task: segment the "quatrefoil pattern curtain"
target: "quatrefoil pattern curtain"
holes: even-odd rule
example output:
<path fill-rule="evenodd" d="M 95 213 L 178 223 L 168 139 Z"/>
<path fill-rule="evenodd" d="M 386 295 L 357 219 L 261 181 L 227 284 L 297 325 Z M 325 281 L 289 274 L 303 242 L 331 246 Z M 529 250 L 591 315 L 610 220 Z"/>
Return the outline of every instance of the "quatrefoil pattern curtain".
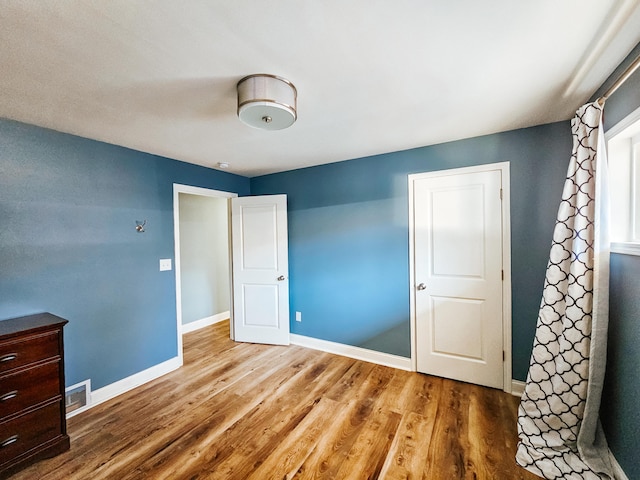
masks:
<path fill-rule="evenodd" d="M 516 459 L 521 466 L 547 479 L 612 479 L 607 447 L 598 418 L 606 358 L 606 342 L 608 318 L 608 285 L 609 265 L 607 179 L 606 155 L 602 135 L 602 107 L 596 102 L 581 107 L 572 121 L 573 149 L 554 231 L 528 376 L 518 415 L 519 442 Z"/>

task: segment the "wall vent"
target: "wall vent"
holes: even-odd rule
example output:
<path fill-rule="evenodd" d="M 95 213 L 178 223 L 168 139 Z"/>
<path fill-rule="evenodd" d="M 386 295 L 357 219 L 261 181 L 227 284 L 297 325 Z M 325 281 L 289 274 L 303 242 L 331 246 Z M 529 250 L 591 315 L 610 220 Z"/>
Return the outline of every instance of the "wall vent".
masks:
<path fill-rule="evenodd" d="M 88 409 L 90 407 L 91 389 L 91 380 L 87 380 L 68 387 L 65 390 L 65 398 L 66 418 L 69 418 Z"/>

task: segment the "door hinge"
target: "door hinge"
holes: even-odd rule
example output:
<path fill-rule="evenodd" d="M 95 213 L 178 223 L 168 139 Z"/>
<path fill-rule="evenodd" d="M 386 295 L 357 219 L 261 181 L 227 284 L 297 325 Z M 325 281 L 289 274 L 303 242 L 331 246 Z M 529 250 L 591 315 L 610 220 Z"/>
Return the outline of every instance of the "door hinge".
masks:
<path fill-rule="evenodd" d="M 503 189 L 501 187 L 499 194 L 500 194 L 500 198 L 502 201 L 503 197 Z"/>
<path fill-rule="evenodd" d="M 504 280 L 504 270 L 501 270 L 501 278 L 503 282 Z"/>
<path fill-rule="evenodd" d="M 503 349 L 502 355 L 503 363 L 505 360 L 505 352 Z"/>

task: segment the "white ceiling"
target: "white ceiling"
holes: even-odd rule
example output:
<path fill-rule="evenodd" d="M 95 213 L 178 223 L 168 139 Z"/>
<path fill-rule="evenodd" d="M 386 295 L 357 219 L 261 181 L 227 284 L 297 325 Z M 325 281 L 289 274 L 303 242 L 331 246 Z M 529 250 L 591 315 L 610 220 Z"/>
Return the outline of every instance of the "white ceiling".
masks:
<path fill-rule="evenodd" d="M 273 0 L 93 0 L 2 0 L 0 4 L 0 116 L 214 168 L 218 162 L 229 162 L 231 172 L 251 176 L 406 149 L 566 119 L 592 94 L 640 40 L 640 0 L 394 0 Z M 281 75 L 294 83 L 298 91 L 298 121 L 289 129 L 273 132 L 249 128 L 236 118 L 236 82 L 253 72 Z"/>

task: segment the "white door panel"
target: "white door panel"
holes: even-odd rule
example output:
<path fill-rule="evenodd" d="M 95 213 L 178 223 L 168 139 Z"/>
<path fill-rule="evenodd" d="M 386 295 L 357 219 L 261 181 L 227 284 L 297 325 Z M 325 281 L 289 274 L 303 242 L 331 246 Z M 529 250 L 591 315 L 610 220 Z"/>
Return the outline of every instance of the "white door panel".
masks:
<path fill-rule="evenodd" d="M 433 313 L 432 317 L 433 341 L 432 350 L 434 354 L 447 355 L 464 359 L 471 359 L 482 360 L 484 355 L 482 342 L 476 341 L 483 337 L 482 324 L 484 302 L 480 300 L 441 298 L 431 296 L 432 303 L 431 309 Z M 465 332 L 465 335 L 450 335 L 451 331 L 458 332 Z"/>
<path fill-rule="evenodd" d="M 278 266 L 277 214 L 276 205 L 240 205 L 239 210 L 242 218 L 240 242 L 242 269 L 247 272 L 261 273 L 263 271 L 270 271 L 277 270 Z"/>
<path fill-rule="evenodd" d="M 279 324 L 278 291 L 280 286 L 276 285 L 258 285 L 244 284 L 242 287 L 242 306 L 244 313 L 244 325 L 260 327 L 273 327 L 278 328 Z"/>
<path fill-rule="evenodd" d="M 415 288 L 416 347 L 417 369 L 422 372 L 498 388 L 503 388 L 502 249 L 501 173 L 498 169 L 484 172 L 462 173 L 441 172 L 415 178 L 413 182 L 413 249 Z"/>
<path fill-rule="evenodd" d="M 431 191 L 432 198 L 429 203 L 431 207 L 431 224 L 433 271 L 433 275 L 444 276 L 481 276 L 484 270 L 483 259 L 484 240 L 482 236 L 482 186 L 472 185 Z M 466 225 L 465 230 L 458 229 L 458 225 Z"/>
<path fill-rule="evenodd" d="M 240 197 L 232 199 L 233 290 L 234 339 L 238 341 L 289 345 L 288 255 L 286 211 L 286 195 L 268 195 L 270 196 Z"/>

